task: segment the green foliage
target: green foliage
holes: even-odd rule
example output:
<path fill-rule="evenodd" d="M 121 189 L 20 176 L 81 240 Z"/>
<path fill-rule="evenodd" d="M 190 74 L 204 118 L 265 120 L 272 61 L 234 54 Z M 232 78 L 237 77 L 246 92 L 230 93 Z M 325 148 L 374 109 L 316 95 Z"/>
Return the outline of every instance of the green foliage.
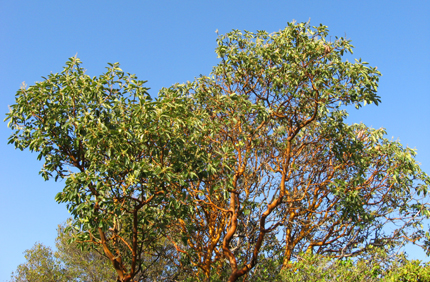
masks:
<path fill-rule="evenodd" d="M 100 247 L 94 246 L 88 249 L 82 249 L 77 242 L 71 242 L 73 239 L 73 231 L 71 228 L 67 233 L 65 229 L 67 225 L 60 225 L 57 231 L 58 233 L 56 241 L 56 246 L 57 250 L 54 255 L 61 262 L 65 269 L 67 269 L 68 276 L 78 280 L 79 281 L 94 281 L 92 282 L 101 281 L 112 281 L 116 280 L 116 275 L 114 270 L 111 266 L 110 262 L 104 254 L 102 249 Z M 74 281 L 70 279 L 69 281 Z"/>
<path fill-rule="evenodd" d="M 393 270 L 388 276 L 386 280 L 392 282 L 392 281 L 413 282 L 419 282 L 430 281 L 430 263 L 425 263 L 424 265 L 418 260 L 411 260 L 404 264 L 399 268 L 397 270 Z"/>
<path fill-rule="evenodd" d="M 27 263 L 19 265 L 16 271 L 16 273 L 12 273 L 11 281 L 15 282 L 34 281 L 64 281 L 69 278 L 66 272 L 61 266 L 60 262 L 55 258 L 51 249 L 37 242 L 33 248 L 25 251 L 25 256 Z"/>
<path fill-rule="evenodd" d="M 351 258 L 340 260 L 324 257 L 319 255 L 303 254 L 297 258 L 296 262 L 292 264 L 290 268 L 283 270 L 279 276 L 273 281 L 292 282 L 307 281 L 311 282 L 340 281 L 350 282 L 369 281 L 380 281 L 391 282 L 408 281 L 413 282 L 429 281 L 430 275 L 430 266 L 428 263 L 424 264 L 417 260 L 407 260 L 403 254 L 399 255 L 389 254 L 384 250 L 373 250 L 368 256 L 356 259 Z"/>
<path fill-rule="evenodd" d="M 130 279 L 141 269 L 140 258 L 148 244 L 161 236 L 158 229 L 163 227 L 170 216 L 177 216 L 189 210 L 183 208 L 181 187 L 188 185 L 186 181 L 205 173 L 207 157 L 198 142 L 206 132 L 198 113 L 189 111 L 192 100 L 179 94 L 166 91 L 154 102 L 148 95 L 144 83 L 132 75 L 124 73 L 117 64 L 111 64 L 105 74 L 92 78 L 85 74 L 79 58 L 71 58 L 62 72 L 49 75 L 45 80 L 27 88 L 23 87 L 17 94 L 16 104 L 11 106 L 11 111 L 8 115 L 9 125 L 15 131 L 8 141 L 21 150 L 28 148 L 39 153 L 38 159 L 43 159 L 45 163 L 40 173 L 45 178 L 66 178 L 64 190 L 56 196 L 57 203 L 65 203 L 75 219 L 73 228 L 77 231 L 75 239 L 81 242 L 101 244 L 120 275 Z"/>
<path fill-rule="evenodd" d="M 40 243 L 36 243 L 31 249 L 25 251 L 26 262 L 18 266 L 16 271 L 11 275 L 11 282 L 28 281 L 48 281 L 52 282 L 75 281 L 90 281 L 94 282 L 111 281 L 116 281 L 116 276 L 115 272 L 112 268 L 108 259 L 104 255 L 100 253 L 100 249 L 83 250 L 75 243 L 68 243 L 72 237 L 71 232 L 65 232 L 65 225 L 60 225 L 57 230 L 56 249 L 55 253 L 50 247 L 47 247 Z"/>
<path fill-rule="evenodd" d="M 55 200 L 66 204 L 73 217 L 74 240 L 83 248 L 101 246 L 117 272 L 119 281 L 131 281 L 160 261 L 171 267 L 159 276 L 174 277 L 177 268 L 188 275 L 182 279 L 235 281 L 241 277 L 250 281 L 271 280 L 283 269 L 287 269 L 296 256 L 309 252 L 337 257 L 336 268 L 343 272 L 344 257 L 355 257 L 382 245 L 400 246 L 409 241 L 421 244 L 425 236 L 421 222 L 430 215 L 426 199 L 430 179 L 415 160 L 415 151 L 385 137 L 385 130 L 370 128 L 363 124 L 346 124 L 347 107 L 353 104 L 356 108 L 381 102 L 377 93 L 380 71 L 360 59 L 353 63 L 343 60 L 344 54 L 352 51 L 351 41 L 341 37 L 328 41 L 328 28 L 322 25 L 314 27 L 304 23 L 289 23 L 286 28 L 271 34 L 261 30 L 256 33 L 236 30 L 218 37 L 216 52 L 220 59 L 209 77 L 201 76 L 193 82 L 162 89 L 154 102 L 148 95 L 143 81 L 123 72 L 117 64 L 110 64 L 106 73 L 92 78 L 85 74 L 79 59 L 71 57 L 62 73 L 51 74 L 41 82 L 17 92 L 16 101 L 6 119 L 14 132 L 9 140 L 16 148 L 37 151 L 45 163 L 41 173 L 44 178 L 66 178 L 65 187 Z M 258 263 L 273 266 L 274 272 L 267 272 Z"/>
<path fill-rule="evenodd" d="M 385 137 L 385 130 L 370 128 L 363 124 L 346 124 L 348 106 L 359 108 L 367 104 L 378 104 L 381 98 L 376 94 L 380 72 L 363 61 L 348 62 L 342 58 L 346 52 L 353 52 L 350 40 L 335 37 L 333 41 L 328 41 L 328 29 L 323 25 L 312 27 L 304 23 L 290 23 L 284 30 L 270 34 L 264 31 L 252 32 L 235 30 L 218 38 L 216 51 L 221 61 L 214 67 L 210 77 L 202 76 L 189 85 L 189 95 L 195 99 L 195 108 L 207 110 L 211 124 L 223 124 L 210 134 L 211 146 L 206 149 L 223 161 L 210 167 L 216 177 L 194 181 L 189 193 L 195 206 L 195 214 L 183 220 L 172 233 L 177 234 L 175 239 L 186 238 L 189 246 L 178 251 L 187 255 L 196 272 L 211 276 L 213 266 L 220 270 L 230 267 L 228 281 L 245 278 L 254 281 L 253 268 L 266 258 L 276 256 L 282 259 L 281 267 L 286 268 L 295 255 L 309 251 L 341 257 L 354 256 L 367 251 L 369 247 L 389 244 L 400 246 L 408 241 L 423 243 L 424 234 L 421 221 L 428 217 L 428 205 L 426 196 L 430 179 L 415 160 L 415 151 Z M 199 227 L 191 232 L 190 226 Z M 386 227 L 394 227 L 391 233 Z"/>

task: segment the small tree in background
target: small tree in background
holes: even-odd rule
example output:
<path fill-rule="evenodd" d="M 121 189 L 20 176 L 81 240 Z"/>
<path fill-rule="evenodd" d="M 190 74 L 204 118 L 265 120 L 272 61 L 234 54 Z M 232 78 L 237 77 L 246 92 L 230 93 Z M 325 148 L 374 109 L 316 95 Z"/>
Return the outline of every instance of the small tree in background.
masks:
<path fill-rule="evenodd" d="M 430 277 L 430 263 L 423 263 L 418 260 L 408 260 L 404 254 L 395 254 L 391 253 L 385 248 L 376 248 L 369 251 L 366 256 L 354 260 L 350 258 L 341 260 L 325 257 L 320 255 L 304 254 L 297 255 L 297 261 L 292 264 L 292 268 L 281 272 L 273 281 L 286 282 L 314 282 L 333 281 L 356 282 L 362 281 L 375 282 L 420 282 L 429 281 Z"/>
<path fill-rule="evenodd" d="M 69 279 L 68 275 L 61 265 L 61 263 L 55 257 L 51 249 L 52 248 L 47 247 L 40 243 L 36 243 L 33 247 L 34 248 L 24 251 L 27 262 L 18 266 L 16 271 L 12 273 L 11 281 L 15 282 L 34 281 L 63 281 Z"/>
<path fill-rule="evenodd" d="M 56 245 L 57 251 L 54 252 L 50 247 L 47 247 L 40 243 L 36 243 L 31 249 L 25 251 L 26 263 L 19 265 L 14 273 L 12 273 L 11 282 L 28 281 L 56 281 L 90 281 L 94 282 L 113 281 L 117 280 L 115 271 L 110 264 L 106 256 L 102 253 L 102 249 L 92 249 L 88 250 L 80 248 L 79 244 L 75 242 L 69 243 L 73 237 L 72 230 L 65 231 L 66 225 L 59 225 L 57 231 Z"/>

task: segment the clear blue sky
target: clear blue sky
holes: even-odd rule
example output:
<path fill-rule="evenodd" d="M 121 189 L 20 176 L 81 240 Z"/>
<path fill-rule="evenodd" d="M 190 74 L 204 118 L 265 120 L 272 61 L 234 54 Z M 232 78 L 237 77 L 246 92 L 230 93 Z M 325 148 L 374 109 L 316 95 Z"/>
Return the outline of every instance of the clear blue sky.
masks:
<path fill-rule="evenodd" d="M 382 73 L 379 91 L 382 101 L 381 106 L 368 106 L 358 111 L 351 110 L 351 122 L 363 122 L 376 128 L 386 127 L 389 137 L 399 138 L 403 144 L 418 149 L 418 159 L 426 172 L 430 173 L 430 109 L 429 72 L 430 62 L 430 1 L 424 1 L 260 1 L 159 1 L 42 1 L 12 1 L 0 0 L 0 106 L 3 113 L 8 111 L 8 105 L 14 104 L 14 95 L 24 80 L 29 86 L 51 72 L 60 72 L 67 59 L 77 53 L 89 75 L 93 76 L 102 73 L 107 62 L 120 62 L 123 71 L 137 74 L 140 79 L 147 80 L 151 95 L 156 96 L 159 88 L 192 79 L 200 74 L 208 74 L 217 60 L 214 50 L 217 28 L 221 34 L 236 29 L 277 31 L 285 27 L 288 21 L 311 21 L 312 25 L 327 24 L 332 36 L 345 36 L 351 39 L 356 48 L 353 57 L 362 59 L 377 67 Z M 57 225 L 68 218 L 66 207 L 55 202 L 54 195 L 62 189 L 63 183 L 46 182 L 37 174 L 42 164 L 36 160 L 36 154 L 18 151 L 6 142 L 11 132 L 4 122 L 0 127 L 0 148 L 1 152 L 0 173 L 0 251 L 0 281 L 5 281 L 18 264 L 25 261 L 22 252 L 31 247 L 37 241 L 53 247 Z M 427 260 L 424 255 L 409 247 L 410 256 Z"/>

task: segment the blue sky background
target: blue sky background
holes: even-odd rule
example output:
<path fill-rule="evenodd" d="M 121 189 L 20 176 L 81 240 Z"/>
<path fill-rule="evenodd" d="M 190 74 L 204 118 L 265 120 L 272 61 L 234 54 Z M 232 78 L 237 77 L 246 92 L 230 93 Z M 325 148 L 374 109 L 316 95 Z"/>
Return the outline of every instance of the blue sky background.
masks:
<path fill-rule="evenodd" d="M 151 95 L 156 96 L 159 88 L 191 80 L 200 74 L 208 74 L 218 61 L 214 52 L 217 28 L 221 34 L 236 29 L 276 31 L 285 27 L 293 19 L 300 22 L 311 20 L 311 25 L 327 24 L 332 36 L 345 36 L 353 40 L 355 51 L 350 58 L 361 58 L 379 69 L 383 75 L 380 82 L 379 95 L 383 98 L 380 106 L 367 106 L 359 110 L 351 109 L 350 122 L 362 122 L 375 128 L 386 127 L 389 138 L 400 139 L 403 144 L 418 149 L 418 160 L 426 172 L 430 173 L 430 125 L 430 93 L 429 88 L 430 68 L 430 1 L 305 1 L 184 1 L 90 1 L 12 1 L 0 0 L 0 109 L 5 114 L 8 110 L 8 105 L 14 104 L 14 95 L 24 80 L 30 86 L 52 72 L 60 72 L 67 59 L 77 53 L 89 75 L 94 76 L 102 73 L 108 62 L 120 62 L 123 71 L 137 74 L 139 79 L 147 80 Z M 63 183 L 45 182 L 38 174 L 42 163 L 36 160 L 36 154 L 15 150 L 12 145 L 7 145 L 7 139 L 11 132 L 4 123 L 0 125 L 0 227 L 0 281 L 6 281 L 19 264 L 25 262 L 23 251 L 30 249 L 37 240 L 49 246 L 54 246 L 57 225 L 69 218 L 65 205 L 58 205 L 53 198 L 61 190 Z M 428 260 L 422 252 L 411 246 L 408 250 L 410 257 Z"/>

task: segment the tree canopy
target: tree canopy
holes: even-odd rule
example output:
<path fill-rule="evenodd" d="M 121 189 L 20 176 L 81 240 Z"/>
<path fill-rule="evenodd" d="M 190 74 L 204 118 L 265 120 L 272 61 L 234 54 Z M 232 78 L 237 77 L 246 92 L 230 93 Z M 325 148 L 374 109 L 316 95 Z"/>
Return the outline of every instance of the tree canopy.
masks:
<path fill-rule="evenodd" d="M 346 122 L 348 106 L 360 107 L 381 102 L 377 90 L 380 72 L 363 61 L 348 62 L 341 57 L 352 51 L 351 41 L 341 37 L 329 42 L 327 26 L 312 27 L 304 23 L 289 23 L 286 28 L 271 34 L 261 30 L 256 33 L 236 30 L 218 37 L 216 52 L 220 60 L 209 76 L 201 76 L 190 82 L 161 89 L 156 100 L 151 99 L 142 81 L 120 69 L 118 64 L 110 64 L 106 73 L 92 78 L 86 75 L 78 58 L 71 58 L 61 73 L 51 74 L 41 82 L 20 89 L 6 119 L 14 132 L 8 141 L 18 148 L 37 151 L 45 163 L 41 171 L 43 178 L 66 178 L 64 190 L 55 199 L 66 204 L 74 219 L 75 239 L 82 244 L 101 246 L 118 274 L 118 281 L 132 281 L 159 258 L 156 251 L 161 245 L 170 246 L 164 256 L 171 266 L 182 270 L 192 280 L 237 281 L 240 277 L 251 280 L 259 275 L 257 264 L 274 263 L 277 271 L 290 269 L 299 253 L 311 253 L 338 259 L 365 254 L 371 247 L 400 246 L 406 242 L 423 243 L 426 238 L 421 222 L 430 215 L 426 198 L 430 179 L 415 160 L 415 151 L 385 137 L 385 130 Z"/>
<path fill-rule="evenodd" d="M 31 249 L 24 251 L 27 262 L 18 266 L 16 272 L 11 275 L 11 282 L 28 282 L 47 281 L 51 282 L 74 281 L 87 281 L 98 282 L 111 281 L 115 280 L 116 274 L 114 270 L 109 264 L 109 261 L 100 248 L 87 250 L 79 247 L 78 243 L 69 243 L 73 236 L 73 230 L 65 231 L 65 224 L 58 226 L 57 230 L 56 247 L 56 252 L 41 243 L 36 243 Z"/>

